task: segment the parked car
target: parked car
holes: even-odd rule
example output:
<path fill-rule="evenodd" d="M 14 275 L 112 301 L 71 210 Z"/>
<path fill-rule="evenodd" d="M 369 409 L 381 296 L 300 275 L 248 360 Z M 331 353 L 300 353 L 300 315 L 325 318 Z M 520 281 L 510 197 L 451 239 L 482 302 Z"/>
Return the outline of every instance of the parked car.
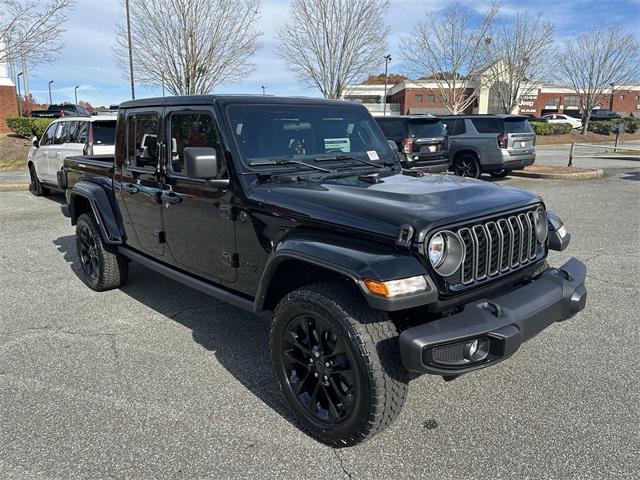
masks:
<path fill-rule="evenodd" d="M 582 127 L 582 122 L 580 119 L 564 114 L 553 113 L 555 114 L 551 114 L 543 115 L 541 118 L 545 120 L 546 122 L 554 124 L 565 123 L 569 123 L 573 129 L 577 129 Z"/>
<path fill-rule="evenodd" d="M 456 175 L 477 178 L 484 172 L 488 172 L 494 177 L 498 178 L 506 176 L 513 170 L 522 169 L 526 166 L 533 164 L 535 160 L 535 134 L 526 116 L 516 115 L 462 115 L 442 117 L 449 135 L 450 168 Z"/>
<path fill-rule="evenodd" d="M 94 116 L 92 117 L 64 117 L 52 122 L 40 139 L 34 136 L 32 146 L 28 154 L 27 163 L 30 176 L 30 191 L 37 196 L 49 194 L 49 190 L 57 187 L 57 172 L 63 167 L 63 160 L 66 156 L 86 154 L 91 155 L 114 155 L 116 116 Z"/>
<path fill-rule="evenodd" d="M 619 114 L 607 109 L 592 109 L 590 119 L 595 121 L 600 120 L 607 120 L 618 119 L 623 118 Z"/>
<path fill-rule="evenodd" d="M 448 170 L 449 159 L 446 130 L 440 118 L 428 115 L 415 115 L 411 116 L 400 116 L 374 117 L 388 140 L 394 141 L 400 154 L 402 166 L 407 169 L 418 168 L 431 173 L 444 172 Z"/>
<path fill-rule="evenodd" d="M 570 238 L 562 221 L 548 211 L 539 196 L 522 190 L 451 176 L 435 176 L 401 169 L 394 152 L 364 106 L 353 102 L 261 96 L 183 96 L 129 101 L 120 106 L 115 158 L 68 157 L 58 177 L 60 187 L 66 190 L 67 214 L 75 226 L 78 261 L 82 277 L 91 290 L 102 291 L 120 287 L 126 280 L 131 260 L 240 308 L 266 316 L 271 321 L 270 344 L 273 371 L 284 398 L 305 430 L 318 439 L 338 448 L 359 443 L 388 426 L 399 413 L 406 397 L 409 377 L 426 373 L 453 379 L 456 375 L 494 365 L 512 355 L 524 342 L 557 321 L 567 319 L 586 306 L 585 265 L 573 258 L 558 269 L 547 266 L 548 249 L 565 250 Z M 241 329 L 240 319 L 228 318 Z"/>
<path fill-rule="evenodd" d="M 49 105 L 46 110 L 35 110 L 31 112 L 31 117 L 44 118 L 56 118 L 72 116 L 76 117 L 81 116 L 91 116 L 90 112 L 81 106 L 72 104 L 63 104 L 61 105 Z"/>

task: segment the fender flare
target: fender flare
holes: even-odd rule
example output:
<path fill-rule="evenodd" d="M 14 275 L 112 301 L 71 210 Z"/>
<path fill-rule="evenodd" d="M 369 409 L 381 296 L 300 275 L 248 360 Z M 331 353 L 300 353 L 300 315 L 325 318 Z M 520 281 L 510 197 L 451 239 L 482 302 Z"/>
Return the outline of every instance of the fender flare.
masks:
<path fill-rule="evenodd" d="M 407 253 L 403 253 L 364 241 L 349 241 L 332 236 L 307 234 L 284 239 L 273 251 L 262 274 L 254 302 L 254 310 L 262 313 L 272 283 L 279 266 L 286 260 L 296 260 L 308 263 L 342 275 L 354 281 L 359 287 L 371 307 L 388 311 L 400 310 L 430 303 L 437 299 L 437 289 L 424 267 L 417 258 Z M 400 298 L 385 298 L 373 294 L 363 287 L 363 279 L 385 281 L 421 275 L 426 276 L 430 287 L 428 291 Z"/>
<path fill-rule="evenodd" d="M 123 243 L 123 235 L 117 221 L 115 213 L 106 191 L 99 185 L 85 181 L 80 181 L 75 184 L 70 193 L 69 206 L 69 212 L 71 217 L 72 225 L 75 225 L 77 218 L 75 211 L 76 197 L 84 197 L 89 203 L 93 212 L 102 234 L 105 243 L 113 245 L 119 245 Z"/>

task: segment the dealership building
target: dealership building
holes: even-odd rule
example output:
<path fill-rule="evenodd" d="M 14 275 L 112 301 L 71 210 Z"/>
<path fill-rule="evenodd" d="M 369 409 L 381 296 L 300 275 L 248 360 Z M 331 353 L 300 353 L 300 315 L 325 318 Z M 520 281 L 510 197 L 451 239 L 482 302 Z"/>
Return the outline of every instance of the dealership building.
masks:
<path fill-rule="evenodd" d="M 384 85 L 372 84 L 351 85 L 346 88 L 342 98 L 362 103 L 374 116 L 420 114 L 444 115 L 451 114 L 442 103 L 441 91 L 435 81 L 423 80 L 405 80 L 387 86 L 386 107 L 383 101 L 385 90 Z M 580 116 L 580 99 L 573 90 L 565 86 L 539 83 L 526 88 L 528 92 L 521 100 L 519 106 L 511 113 L 517 113 L 536 116 L 554 112 L 563 113 L 573 116 Z M 640 83 L 628 83 L 610 86 L 600 101 L 599 108 L 609 109 L 618 113 L 622 116 L 640 117 Z M 463 112 L 467 114 L 487 114 L 500 112 L 498 101 L 491 89 L 484 81 L 470 81 L 467 90 L 468 97 L 476 93 L 475 101 Z"/>

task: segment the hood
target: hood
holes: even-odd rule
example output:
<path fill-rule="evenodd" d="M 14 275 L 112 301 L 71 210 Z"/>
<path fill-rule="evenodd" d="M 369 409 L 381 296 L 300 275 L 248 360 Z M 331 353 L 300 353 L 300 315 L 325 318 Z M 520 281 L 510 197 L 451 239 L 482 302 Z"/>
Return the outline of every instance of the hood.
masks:
<path fill-rule="evenodd" d="M 315 222 L 396 238 L 402 225 L 411 225 L 416 232 L 437 226 L 455 223 L 476 217 L 494 214 L 527 206 L 541 201 L 538 196 L 523 190 L 482 181 L 447 175 L 425 175 L 421 177 L 414 177 L 394 172 L 380 173 L 380 183 L 371 183 L 361 180 L 355 175 L 317 181 L 303 180 L 295 182 L 262 184 L 268 190 L 265 200 L 266 207 L 283 215 L 293 217 L 302 222 Z"/>

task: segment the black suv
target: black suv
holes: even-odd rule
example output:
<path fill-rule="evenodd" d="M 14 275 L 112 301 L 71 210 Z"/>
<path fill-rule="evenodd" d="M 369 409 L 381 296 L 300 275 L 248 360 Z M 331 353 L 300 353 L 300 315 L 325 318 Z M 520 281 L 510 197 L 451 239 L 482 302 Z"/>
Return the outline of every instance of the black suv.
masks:
<path fill-rule="evenodd" d="M 57 183 L 67 193 L 67 213 L 76 227 L 77 269 L 88 286 L 97 291 L 119 288 L 126 280 L 131 260 L 238 307 L 265 316 L 271 323 L 269 342 L 274 375 L 284 398 L 304 429 L 321 441 L 341 447 L 361 442 L 389 425 L 402 409 L 410 379 L 425 373 L 450 378 L 499 363 L 515 353 L 522 343 L 557 321 L 567 319 L 586 306 L 585 265 L 572 258 L 559 268 L 550 268 L 546 261 L 549 249 L 564 250 L 570 237 L 561 221 L 547 210 L 541 198 L 533 193 L 449 175 L 426 175 L 419 171 L 401 169 L 395 154 L 366 108 L 355 102 L 261 96 L 183 96 L 130 101 L 119 106 L 115 157 L 67 157 Z M 501 393 L 491 386 L 482 394 L 486 400 Z M 229 310 L 228 321 L 243 329 L 242 322 Z M 86 308 L 80 303 L 69 308 Z"/>
<path fill-rule="evenodd" d="M 403 116 L 375 117 L 387 139 L 393 141 L 401 154 L 401 163 L 404 168 L 416 168 L 433 173 L 448 171 L 449 159 L 446 130 L 440 118 L 421 115 Z"/>

